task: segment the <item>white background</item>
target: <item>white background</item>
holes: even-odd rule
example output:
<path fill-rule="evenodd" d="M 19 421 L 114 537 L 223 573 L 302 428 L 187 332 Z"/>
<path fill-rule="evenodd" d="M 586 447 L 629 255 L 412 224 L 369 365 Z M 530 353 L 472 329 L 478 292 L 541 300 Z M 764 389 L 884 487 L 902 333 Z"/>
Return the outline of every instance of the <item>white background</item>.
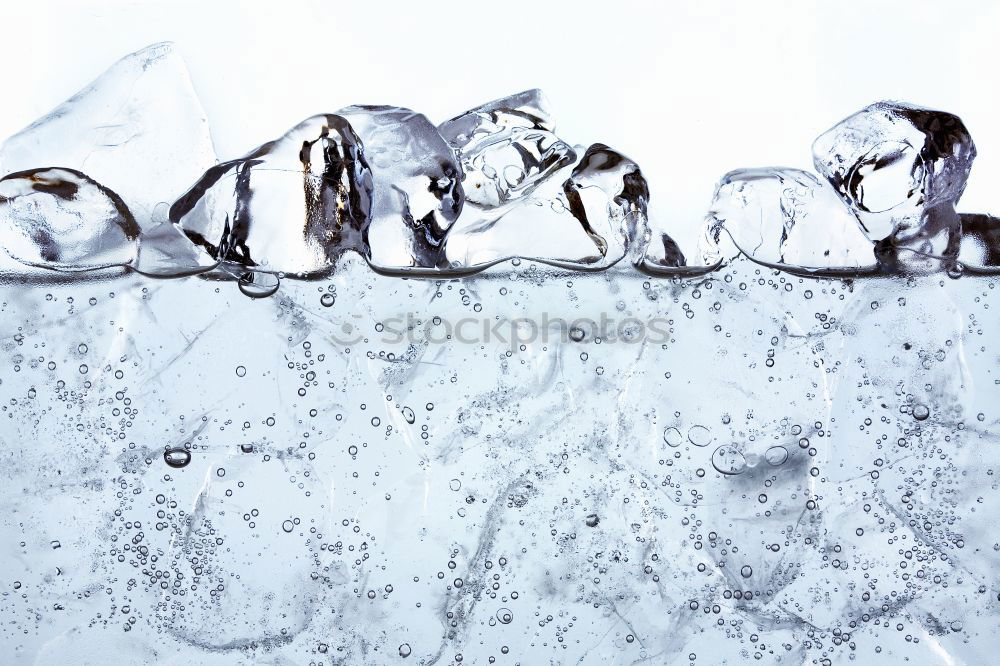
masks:
<path fill-rule="evenodd" d="M 693 2 L 672 5 L 629 1 L 390 2 L 374 0 L 283 2 L 121 2 L 0 2 L 2 85 L 0 96 L 0 138 L 12 134 L 72 94 L 121 56 L 156 41 L 174 40 L 185 58 L 210 119 L 220 158 L 234 157 L 280 134 L 304 117 L 354 103 L 393 104 L 420 110 L 437 122 L 490 99 L 535 86 L 547 92 L 563 138 L 573 144 L 603 141 L 638 161 L 651 185 L 651 212 L 673 226 L 696 227 L 709 202 L 716 179 L 733 168 L 775 165 L 809 168 L 812 138 L 846 115 L 877 99 L 898 99 L 955 112 L 964 119 L 981 152 L 962 209 L 989 211 L 993 181 L 1000 175 L 1000 97 L 997 74 L 1000 4 L 970 1 L 928 2 Z"/>

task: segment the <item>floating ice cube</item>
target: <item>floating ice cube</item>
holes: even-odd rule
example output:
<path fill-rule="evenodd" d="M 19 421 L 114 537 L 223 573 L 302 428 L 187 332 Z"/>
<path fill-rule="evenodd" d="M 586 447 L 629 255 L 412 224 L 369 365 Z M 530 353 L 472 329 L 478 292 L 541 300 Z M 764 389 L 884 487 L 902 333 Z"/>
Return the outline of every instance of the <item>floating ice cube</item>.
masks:
<path fill-rule="evenodd" d="M 962 195 L 976 154 L 976 148 L 962 121 L 955 115 L 896 102 L 880 102 L 871 105 L 845 119 L 817 138 L 812 146 L 815 167 L 851 208 L 870 240 L 881 243 L 879 257 L 890 268 L 913 268 L 929 262 L 919 258 L 953 257 L 958 247 L 959 221 L 953 206 Z M 939 262 L 930 261 L 927 268 L 935 268 Z"/>
<path fill-rule="evenodd" d="M 711 208 L 707 215 L 700 250 L 704 264 L 733 259 L 741 253 L 758 262 L 776 266 L 810 271 L 837 270 L 863 271 L 875 268 L 873 245 L 862 233 L 855 218 L 831 189 L 808 172 L 786 168 L 757 168 L 732 171 L 724 176 L 717 187 Z"/>
<path fill-rule="evenodd" d="M 178 277 L 210 271 L 218 265 L 219 261 L 202 247 L 193 243 L 180 227 L 169 221 L 169 204 L 161 203 L 154 209 L 151 223 L 140 232 L 139 244 L 136 258 L 130 267 L 141 274 L 156 277 Z"/>
<path fill-rule="evenodd" d="M 461 168 L 454 152 L 435 127 L 424 115 L 402 108 L 387 106 L 352 106 L 339 110 L 339 114 L 347 119 L 361 140 L 373 181 L 370 224 L 367 231 L 364 251 L 374 269 L 390 272 L 418 269 L 435 269 L 444 267 L 442 244 L 445 235 L 462 210 L 464 200 Z"/>
<path fill-rule="evenodd" d="M 122 200 L 117 194 L 75 170 L 59 168 L 46 168 L 13 173 L 0 180 L 0 245 L 12 258 L 31 266 L 67 271 L 83 271 L 130 264 L 135 256 L 139 227 Z"/>
<path fill-rule="evenodd" d="M 0 145 L 0 174 L 45 167 L 61 167 L 80 171 L 120 195 L 141 227 L 145 228 L 157 203 L 174 199 L 216 161 L 207 121 L 182 59 L 168 42 L 147 47 L 121 59 L 98 78 L 51 112 Z"/>
<path fill-rule="evenodd" d="M 362 250 L 364 227 L 370 216 L 372 179 L 357 136 L 343 117 L 328 114 L 310 117 L 276 140 L 266 143 L 242 158 L 214 166 L 170 208 L 169 218 L 213 260 L 253 270 L 303 276 L 322 274 L 332 269 L 340 255 L 348 249 Z"/>
<path fill-rule="evenodd" d="M 571 268 L 597 270 L 608 268 L 627 256 L 638 254 L 648 235 L 646 215 L 648 188 L 639 168 L 633 161 L 602 144 L 593 144 L 574 167 L 565 167 L 536 185 L 534 192 L 509 206 L 485 210 L 470 205 L 447 237 L 446 254 L 450 267 L 460 269 L 481 268 L 506 259 L 520 257 Z"/>
<path fill-rule="evenodd" d="M 553 134 L 554 124 L 547 110 L 547 102 L 540 90 L 529 90 L 484 104 L 440 125 L 440 132 L 459 156 L 464 174 L 463 186 L 467 202 L 485 207 L 495 207 L 527 195 L 541 182 L 562 167 L 575 162 L 576 156 L 572 148 Z"/>

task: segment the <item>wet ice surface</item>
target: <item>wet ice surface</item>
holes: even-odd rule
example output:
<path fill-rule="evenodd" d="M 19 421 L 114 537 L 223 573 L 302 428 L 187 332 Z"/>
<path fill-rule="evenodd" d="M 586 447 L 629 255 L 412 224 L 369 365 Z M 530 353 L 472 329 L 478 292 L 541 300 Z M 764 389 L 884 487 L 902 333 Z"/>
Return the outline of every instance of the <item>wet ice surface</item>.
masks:
<path fill-rule="evenodd" d="M 405 280 L 375 275 L 356 258 L 326 281 L 284 282 L 272 298 L 247 299 L 233 283 L 132 278 L 2 291 L 1 299 L 2 426 L 0 652 L 19 663 L 490 663 L 827 663 L 989 663 L 999 603 L 993 447 L 999 444 L 995 278 L 934 276 L 847 281 L 801 278 L 738 260 L 720 272 L 692 280 L 649 280 L 622 270 L 596 274 L 562 273 L 531 263 L 465 280 Z M 487 340 L 481 327 L 523 317 L 540 324 L 547 317 L 577 324 L 529 339 L 530 330 L 498 326 Z"/>
<path fill-rule="evenodd" d="M 0 175 L 37 168 L 60 167 L 80 171 L 117 193 L 125 202 L 140 225 L 145 227 L 158 203 L 172 201 L 216 161 L 207 119 L 191 84 L 185 64 L 170 43 L 155 44 L 122 58 L 98 78 L 51 112 L 0 145 Z"/>

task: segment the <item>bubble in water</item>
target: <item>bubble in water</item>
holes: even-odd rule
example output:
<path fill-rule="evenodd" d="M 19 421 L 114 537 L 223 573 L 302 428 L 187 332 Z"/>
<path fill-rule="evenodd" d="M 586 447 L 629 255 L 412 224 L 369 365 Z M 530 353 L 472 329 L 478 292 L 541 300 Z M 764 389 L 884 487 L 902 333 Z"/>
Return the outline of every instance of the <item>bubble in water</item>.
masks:
<path fill-rule="evenodd" d="M 924 421 L 929 417 L 930 413 L 929 409 L 926 405 L 918 404 L 913 407 L 912 413 L 914 418 L 919 421 Z"/>
<path fill-rule="evenodd" d="M 408 643 L 404 643 L 399 646 L 398 652 L 400 657 L 405 658 L 409 657 L 412 653 L 410 645 Z"/>
<path fill-rule="evenodd" d="M 778 466 L 784 463 L 788 457 L 788 451 L 782 446 L 774 446 L 767 449 L 764 455 L 766 461 L 773 466 Z"/>
<path fill-rule="evenodd" d="M 707 446 L 711 443 L 713 439 L 709 430 L 707 427 L 700 425 L 695 425 L 690 428 L 688 432 L 688 440 L 696 446 L 703 447 Z"/>
<path fill-rule="evenodd" d="M 733 445 L 721 445 L 713 452 L 711 460 L 714 468 L 719 472 L 725 475 L 737 475 L 746 471 L 747 467 L 747 463 L 745 458 L 741 452 Z"/>
<path fill-rule="evenodd" d="M 286 533 L 290 533 L 294 530 L 294 525 L 292 520 L 285 520 L 282 524 L 282 528 Z"/>
<path fill-rule="evenodd" d="M 163 455 L 164 460 L 168 466 L 175 468 L 182 468 L 189 464 L 191 457 L 191 453 L 184 448 L 174 447 L 166 450 Z"/>
<path fill-rule="evenodd" d="M 238 285 L 240 291 L 248 297 L 257 299 L 269 297 L 276 293 L 280 285 L 279 279 L 276 275 L 268 273 L 252 272 L 246 272 L 239 278 Z"/>
<path fill-rule="evenodd" d="M 671 447 L 679 447 L 683 440 L 683 436 L 677 428 L 669 427 L 664 430 L 663 440 Z"/>
<path fill-rule="evenodd" d="M 334 305 L 336 300 L 334 295 L 330 293 L 325 293 L 320 297 L 320 302 L 323 307 L 330 307 Z"/>
<path fill-rule="evenodd" d="M 501 608 L 496 614 L 497 619 L 503 624 L 510 624 L 513 619 L 513 615 L 512 611 L 506 608 Z"/>
<path fill-rule="evenodd" d="M 741 569 L 740 573 L 743 578 L 750 578 L 753 573 L 752 567 L 748 565 L 744 565 Z"/>

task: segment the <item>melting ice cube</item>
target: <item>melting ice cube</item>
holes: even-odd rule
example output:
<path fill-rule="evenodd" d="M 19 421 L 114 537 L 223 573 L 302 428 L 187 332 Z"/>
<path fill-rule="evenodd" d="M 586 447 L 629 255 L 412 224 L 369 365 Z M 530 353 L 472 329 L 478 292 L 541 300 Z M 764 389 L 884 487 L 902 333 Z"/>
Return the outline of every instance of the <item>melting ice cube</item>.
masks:
<path fill-rule="evenodd" d="M 628 255 L 639 254 L 648 235 L 646 216 L 648 188 L 639 168 L 633 161 L 602 144 L 593 144 L 574 167 L 565 167 L 537 185 L 534 192 L 509 206 L 486 210 L 469 206 L 448 236 L 446 247 L 447 259 L 452 267 L 479 268 L 510 258 L 521 257 L 572 268 L 598 270 L 610 267 Z"/>
<path fill-rule="evenodd" d="M 129 264 L 134 259 L 139 228 L 122 199 L 118 195 L 78 171 L 60 168 L 44 168 L 14 173 L 0 180 L 0 235 L 3 249 L 14 259 L 32 266 L 69 271 L 91 270 Z"/>
<path fill-rule="evenodd" d="M 158 202 L 171 201 L 217 161 L 206 117 L 191 84 L 184 62 L 169 43 L 159 43 L 122 58 L 97 79 L 55 109 L 0 145 L 0 174 L 56 166 L 80 171 L 120 195 L 141 227 L 146 227 Z"/>
<path fill-rule="evenodd" d="M 440 132 L 459 156 L 464 174 L 463 185 L 467 203 L 488 207 L 496 207 L 526 195 L 553 173 L 577 159 L 572 148 L 553 134 L 554 124 L 547 109 L 547 102 L 540 90 L 529 90 L 484 104 L 440 125 Z"/>
<path fill-rule="evenodd" d="M 442 245 L 445 235 L 462 210 L 464 200 L 461 169 L 454 152 L 435 127 L 424 115 L 402 108 L 387 106 L 351 106 L 337 112 L 347 119 L 361 140 L 373 181 L 370 224 L 367 228 L 365 254 L 374 268 L 389 272 L 444 267 Z"/>
<path fill-rule="evenodd" d="M 191 241 L 203 248 L 211 258 L 227 264 L 262 271 L 304 276 L 325 273 L 332 269 L 340 255 L 348 249 L 362 250 L 362 235 L 370 215 L 372 179 L 357 136 L 343 117 L 328 114 L 310 117 L 276 140 L 266 143 L 244 157 L 214 166 L 170 208 L 169 219 L 180 227 Z"/>
<path fill-rule="evenodd" d="M 700 251 L 706 264 L 733 259 L 740 253 L 760 263 L 809 270 L 839 269 L 866 270 L 875 267 L 873 244 L 863 235 L 854 217 L 832 190 L 807 171 L 785 168 L 738 169 L 725 175 L 717 187 L 711 208 L 707 215 Z"/>
<path fill-rule="evenodd" d="M 879 258 L 887 268 L 938 267 L 933 258 L 950 258 L 957 252 L 960 223 L 953 206 L 962 195 L 977 151 L 961 119 L 954 115 L 897 102 L 878 102 L 851 115 L 817 138 L 813 145 L 815 167 L 851 208 L 870 239 L 880 243 Z"/>

